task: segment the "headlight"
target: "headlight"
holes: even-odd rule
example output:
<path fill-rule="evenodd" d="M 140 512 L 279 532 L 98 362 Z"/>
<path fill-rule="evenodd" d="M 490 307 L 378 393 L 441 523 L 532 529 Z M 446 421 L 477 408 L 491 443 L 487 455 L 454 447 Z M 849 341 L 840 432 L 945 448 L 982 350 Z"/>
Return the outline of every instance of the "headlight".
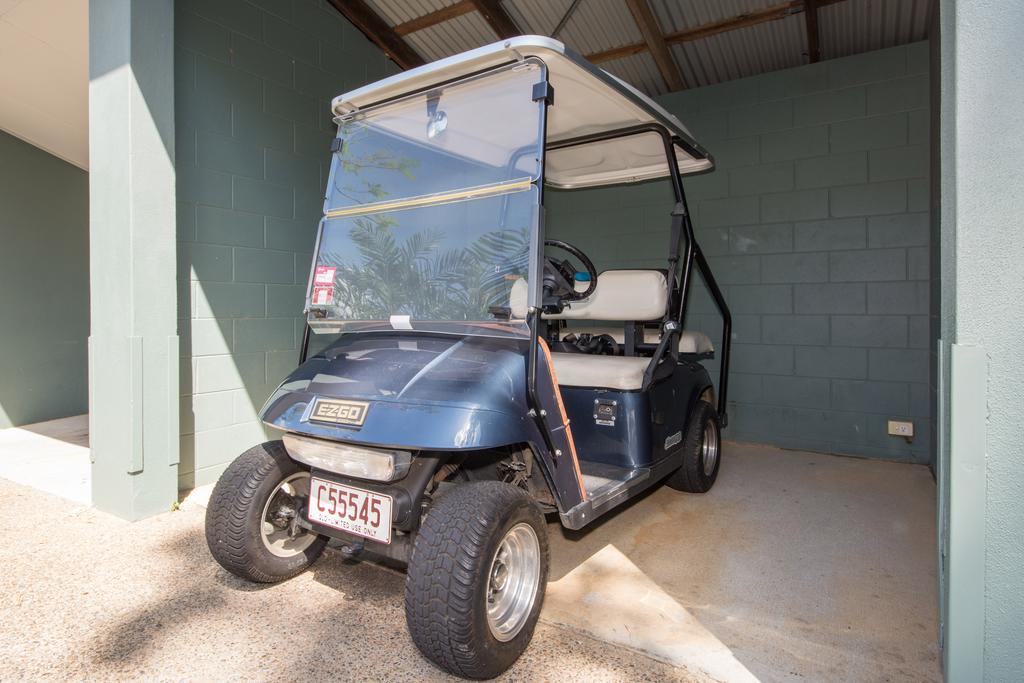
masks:
<path fill-rule="evenodd" d="M 405 451 L 362 447 L 292 434 L 285 434 L 283 438 L 284 445 L 288 453 L 293 459 L 315 468 L 350 477 L 379 481 L 392 481 L 403 478 L 408 472 L 411 461 L 411 452 Z"/>

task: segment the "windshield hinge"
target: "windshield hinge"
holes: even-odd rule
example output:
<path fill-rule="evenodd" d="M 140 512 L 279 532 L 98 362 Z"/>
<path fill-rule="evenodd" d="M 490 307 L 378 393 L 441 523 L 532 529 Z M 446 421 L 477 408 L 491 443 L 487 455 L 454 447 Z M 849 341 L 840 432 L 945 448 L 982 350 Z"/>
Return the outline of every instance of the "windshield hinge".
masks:
<path fill-rule="evenodd" d="M 543 100 L 547 106 L 553 106 L 554 92 L 553 86 L 546 80 L 536 83 L 533 87 L 533 91 L 532 100 L 535 101 Z"/>
<path fill-rule="evenodd" d="M 340 137 L 336 137 L 331 140 L 330 146 L 330 151 L 333 153 L 337 153 L 342 150 L 344 143 L 344 139 Z"/>

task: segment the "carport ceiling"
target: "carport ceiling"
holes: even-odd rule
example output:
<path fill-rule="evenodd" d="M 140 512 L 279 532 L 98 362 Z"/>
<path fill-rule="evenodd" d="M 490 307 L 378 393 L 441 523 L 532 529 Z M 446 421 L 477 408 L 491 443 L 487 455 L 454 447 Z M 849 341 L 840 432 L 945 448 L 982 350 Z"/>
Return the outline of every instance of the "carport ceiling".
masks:
<path fill-rule="evenodd" d="M 88 170 L 88 0 L 0 0 L 0 129 L 24 140 L 84 169 Z"/>
<path fill-rule="evenodd" d="M 936 0 L 603 0 L 330 0 L 332 4 L 392 57 L 401 68 L 409 68 L 518 34 L 536 34 L 556 37 L 603 68 L 652 95 L 717 83 L 813 62 L 926 39 Z"/>

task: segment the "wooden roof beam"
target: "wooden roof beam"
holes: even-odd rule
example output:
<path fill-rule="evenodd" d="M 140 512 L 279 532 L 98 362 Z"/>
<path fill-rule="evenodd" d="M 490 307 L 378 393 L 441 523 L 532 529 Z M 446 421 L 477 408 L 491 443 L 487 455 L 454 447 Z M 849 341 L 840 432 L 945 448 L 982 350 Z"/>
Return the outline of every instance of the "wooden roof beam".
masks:
<path fill-rule="evenodd" d="M 506 39 L 518 36 L 522 33 L 502 5 L 500 0 L 471 0 L 476 8 L 498 36 L 502 39 Z"/>
<path fill-rule="evenodd" d="M 635 43 L 614 48 L 591 54 L 585 55 L 586 59 L 595 64 L 611 61 L 622 58 L 641 53 L 647 50 L 646 44 L 642 43 Z"/>
<path fill-rule="evenodd" d="M 818 4 L 817 0 L 805 0 L 805 10 L 804 14 L 807 39 L 809 62 L 814 64 L 820 60 L 819 33 L 818 26 Z"/>
<path fill-rule="evenodd" d="M 426 62 L 401 36 L 397 35 L 392 27 L 362 0 L 327 0 L 332 6 L 390 57 L 401 69 L 407 69 L 422 65 Z"/>
<path fill-rule="evenodd" d="M 393 29 L 398 36 L 404 36 L 430 27 L 465 14 L 476 11 L 476 5 L 470 0 L 461 0 L 454 4 L 428 13 L 397 25 Z"/>
<path fill-rule="evenodd" d="M 693 28 L 675 32 L 665 35 L 665 41 L 668 45 L 698 40 L 722 33 L 781 19 L 804 12 L 805 8 L 804 0 L 790 0 L 763 9 L 739 15 Z M 645 51 L 648 46 L 644 43 L 635 43 L 588 55 L 585 58 L 594 63 L 599 63 L 609 61 Z M 839 2 L 844 0 L 816 0 L 815 4 L 819 8 Z"/>
<path fill-rule="evenodd" d="M 667 87 L 670 92 L 681 90 L 685 87 L 681 72 L 673 57 L 650 6 L 648 0 L 625 0 L 644 39 L 645 45 L 652 56 L 659 71 Z"/>

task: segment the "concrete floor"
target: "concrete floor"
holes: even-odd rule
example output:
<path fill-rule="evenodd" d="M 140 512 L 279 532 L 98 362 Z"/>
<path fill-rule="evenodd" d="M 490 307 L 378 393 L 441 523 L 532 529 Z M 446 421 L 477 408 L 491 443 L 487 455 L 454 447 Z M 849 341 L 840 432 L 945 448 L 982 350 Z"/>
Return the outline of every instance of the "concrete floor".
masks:
<path fill-rule="evenodd" d="M 552 521 L 552 581 L 542 622 L 528 651 L 506 677 L 510 680 L 709 680 L 708 670 L 721 680 L 892 680 L 937 680 L 934 485 L 926 468 L 728 443 L 721 476 L 712 493 L 697 497 L 659 488 L 585 533 L 568 533 Z M 186 502 L 181 510 L 133 524 L 0 480 L 0 516 L 7 521 L 0 549 L 9 562 L 0 577 L 0 679 L 310 679 L 440 680 L 446 678 L 419 656 L 406 633 L 402 611 L 403 575 L 373 563 L 349 564 L 331 550 L 311 571 L 284 584 L 259 589 L 233 579 L 214 564 L 204 545 L 201 504 Z M 613 643 L 627 643 L 652 655 L 648 657 Z"/>
<path fill-rule="evenodd" d="M 241 582 L 220 569 L 211 559 L 203 535 L 203 508 L 187 501 L 180 510 L 132 524 L 21 485 L 0 480 L 0 518 L 5 520 L 0 546 L 5 562 L 0 585 L 0 681 L 58 680 L 63 681 L 335 681 L 339 680 L 452 681 L 420 656 L 407 634 L 403 609 L 404 574 L 370 563 L 349 564 L 330 547 L 311 570 L 285 583 L 263 587 Z M 530 647 L 503 680 L 614 681 L 705 681 L 709 680 L 565 628 L 539 624 Z"/>
<path fill-rule="evenodd" d="M 688 496 L 662 486 L 584 533 L 574 533 L 552 526 L 552 579 L 557 579 L 600 550 L 611 544 L 725 644 L 740 663 L 761 680 L 869 681 L 942 680 L 938 668 L 935 483 L 926 467 L 776 449 L 768 446 L 727 443 L 719 478 L 709 494 Z"/>
<path fill-rule="evenodd" d="M 91 503 L 91 468 L 88 437 L 88 415 L 79 415 L 19 427 L 0 430 L 0 478 L 20 483 L 86 505 Z"/>

